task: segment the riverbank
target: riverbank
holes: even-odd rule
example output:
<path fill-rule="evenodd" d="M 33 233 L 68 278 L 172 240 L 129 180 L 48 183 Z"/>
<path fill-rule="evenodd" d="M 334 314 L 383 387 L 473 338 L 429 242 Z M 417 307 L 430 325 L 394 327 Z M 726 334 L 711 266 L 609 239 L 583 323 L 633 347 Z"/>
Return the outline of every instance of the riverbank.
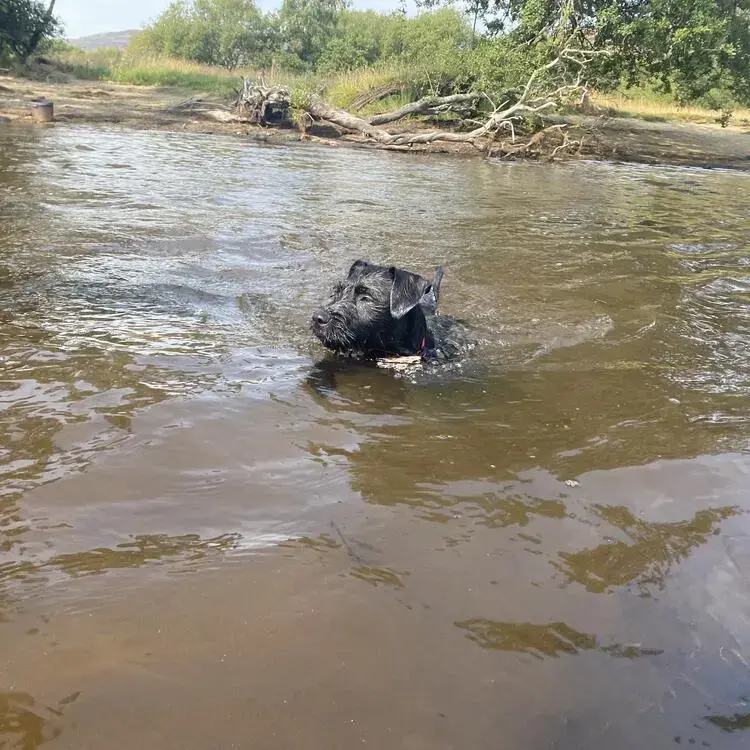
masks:
<path fill-rule="evenodd" d="M 344 134 L 331 127 L 315 126 L 302 133 L 294 128 L 261 128 L 232 120 L 224 98 L 218 94 L 199 94 L 179 87 L 143 86 L 96 81 L 42 82 L 0 75 L 0 119 L 31 123 L 30 111 L 33 100 L 43 97 L 55 103 L 55 119 L 58 124 L 104 124 L 139 129 L 231 134 L 258 140 L 277 142 L 307 140 L 322 141 L 330 145 L 370 145 L 362 137 Z M 675 121 L 657 122 L 605 115 L 601 116 L 570 116 L 551 118 L 558 124 L 567 123 L 569 139 L 580 142 L 573 155 L 567 154 L 565 158 L 602 159 L 640 163 L 750 170 L 750 131 L 747 127 L 731 128 Z M 436 143 L 402 150 L 444 153 L 478 154 L 470 144 Z M 421 122 L 412 120 L 400 127 L 406 129 L 445 127 L 447 123 Z"/>

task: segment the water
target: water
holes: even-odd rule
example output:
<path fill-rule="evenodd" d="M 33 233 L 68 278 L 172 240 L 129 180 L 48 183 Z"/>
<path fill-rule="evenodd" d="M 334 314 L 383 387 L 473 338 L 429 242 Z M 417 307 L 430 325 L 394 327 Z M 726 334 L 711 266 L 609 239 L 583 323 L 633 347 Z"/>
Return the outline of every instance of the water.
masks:
<path fill-rule="evenodd" d="M 6 128 L 0 130 L 0 347 L 2 354 L 0 465 L 0 747 L 285 748 L 580 748 L 745 747 L 750 735 L 750 411 L 750 270 L 747 173 L 580 163 L 567 165 L 502 164 L 306 146 L 257 146 L 222 137 L 75 128 Z M 308 317 L 338 275 L 359 257 L 425 272 L 445 262 L 444 311 L 464 318 L 482 341 L 479 352 L 460 367 L 410 380 L 328 359 L 308 332 Z"/>

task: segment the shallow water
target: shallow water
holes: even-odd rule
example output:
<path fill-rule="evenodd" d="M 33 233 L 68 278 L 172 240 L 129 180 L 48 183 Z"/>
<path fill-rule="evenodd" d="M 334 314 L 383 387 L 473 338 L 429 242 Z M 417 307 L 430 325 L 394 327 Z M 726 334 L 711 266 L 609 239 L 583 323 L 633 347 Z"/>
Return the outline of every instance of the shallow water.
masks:
<path fill-rule="evenodd" d="M 745 747 L 750 737 L 750 401 L 750 223 L 745 206 L 750 176 L 741 173 L 580 163 L 561 166 L 493 163 L 305 146 L 258 146 L 223 137 L 76 128 L 28 129 L 0 128 L 0 461 L 0 747 L 289 748 L 578 748 Z M 360 256 L 426 273 L 445 262 L 442 309 L 467 321 L 482 342 L 478 352 L 460 366 L 410 379 L 330 359 L 312 339 L 306 321 L 335 278 Z"/>

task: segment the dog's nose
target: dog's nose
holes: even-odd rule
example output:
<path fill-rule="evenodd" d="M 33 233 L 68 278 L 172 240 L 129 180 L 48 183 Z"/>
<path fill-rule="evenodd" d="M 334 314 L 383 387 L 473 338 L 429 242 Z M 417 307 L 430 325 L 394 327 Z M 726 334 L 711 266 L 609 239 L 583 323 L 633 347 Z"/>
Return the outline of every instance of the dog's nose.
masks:
<path fill-rule="evenodd" d="M 313 322 L 320 326 L 326 325 L 330 320 L 330 316 L 324 310 L 320 310 L 313 314 Z"/>

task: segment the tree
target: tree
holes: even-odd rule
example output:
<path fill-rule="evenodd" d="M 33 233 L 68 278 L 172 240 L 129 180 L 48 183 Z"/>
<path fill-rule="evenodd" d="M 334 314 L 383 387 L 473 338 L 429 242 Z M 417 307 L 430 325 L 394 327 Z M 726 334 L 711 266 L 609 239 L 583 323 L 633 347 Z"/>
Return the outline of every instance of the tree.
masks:
<path fill-rule="evenodd" d="M 727 37 L 730 48 L 722 53 L 720 59 L 722 67 L 727 71 L 729 79 L 729 86 L 734 95 L 742 102 L 750 105 L 750 0 L 723 0 L 728 15 L 727 30 Z"/>
<path fill-rule="evenodd" d="M 135 49 L 147 50 L 155 53 L 233 69 L 241 65 L 260 65 L 264 63 L 272 46 L 272 31 L 268 22 L 252 0 L 175 0 L 153 23 L 137 36 L 133 43 Z"/>
<path fill-rule="evenodd" d="M 514 44 L 530 50 L 536 45 L 575 44 L 587 49 L 608 50 L 612 53 L 592 67 L 591 74 L 599 79 L 600 84 L 617 85 L 623 78 L 629 83 L 653 81 L 668 90 L 672 90 L 682 99 L 694 99 L 715 86 L 727 83 L 746 100 L 750 99 L 750 0 L 458 0 L 458 6 L 493 37 L 503 33 Z M 417 0 L 424 8 L 456 3 L 451 0 Z"/>
<path fill-rule="evenodd" d="M 429 78 L 437 84 L 445 77 L 458 78 L 461 56 L 471 45 L 471 30 L 462 14 L 448 8 L 428 13 L 423 13 L 415 18 L 407 18 L 402 13 L 379 14 L 372 11 L 344 11 L 339 16 L 334 35 L 327 44 L 315 67 L 324 72 L 335 72 L 375 65 L 379 62 L 394 62 L 407 65 L 416 79 Z"/>
<path fill-rule="evenodd" d="M 731 52 L 727 35 L 728 19 L 717 0 L 654 0 L 629 3 L 622 0 L 602 9 L 597 18 L 595 40 L 598 45 L 609 44 L 617 51 L 617 55 L 603 65 L 601 71 L 613 79 L 625 76 L 630 84 L 645 79 L 651 79 L 667 90 L 674 90 L 680 99 L 691 100 L 705 93 L 720 81 L 722 70 L 720 58 Z"/>
<path fill-rule="evenodd" d="M 334 35 L 327 43 L 317 63 L 317 69 L 326 73 L 345 71 L 371 66 L 387 56 L 386 43 L 392 27 L 401 21 L 391 14 L 381 14 L 370 10 L 366 11 L 344 10 L 339 16 Z"/>
<path fill-rule="evenodd" d="M 43 41 L 55 35 L 59 27 L 58 20 L 53 16 L 55 0 L 51 0 L 46 9 L 41 3 L 34 0 L 0 0 L 0 54 L 10 51 L 20 62 L 25 63 Z"/>
<path fill-rule="evenodd" d="M 327 121 L 348 132 L 355 133 L 386 148 L 409 148 L 442 142 L 469 144 L 490 152 L 496 137 L 503 130 L 508 131 L 515 142 L 516 128 L 528 117 L 533 118 L 550 111 L 573 94 L 580 93 L 585 68 L 598 53 L 563 47 L 558 54 L 531 73 L 514 101 L 502 101 L 480 120 L 471 117 L 471 130 L 443 129 L 390 132 L 380 126 L 413 114 L 434 114 L 474 105 L 483 97 L 478 93 L 455 94 L 443 97 L 427 97 L 393 112 L 365 118 L 334 107 L 313 94 L 309 95 L 304 106 L 310 118 Z M 547 134 L 554 133 L 558 141 L 550 155 L 577 145 L 580 149 L 581 141 L 570 141 L 563 125 L 553 125 L 534 133 L 530 141 L 503 149 L 504 155 L 513 155 L 536 148 Z"/>
<path fill-rule="evenodd" d="M 288 62 L 292 63 L 291 58 L 296 58 L 297 66 L 302 69 L 315 69 L 317 64 L 330 40 L 334 37 L 339 18 L 346 6 L 345 0 L 283 0 L 278 16 L 279 32 L 282 43 L 282 50 Z"/>

